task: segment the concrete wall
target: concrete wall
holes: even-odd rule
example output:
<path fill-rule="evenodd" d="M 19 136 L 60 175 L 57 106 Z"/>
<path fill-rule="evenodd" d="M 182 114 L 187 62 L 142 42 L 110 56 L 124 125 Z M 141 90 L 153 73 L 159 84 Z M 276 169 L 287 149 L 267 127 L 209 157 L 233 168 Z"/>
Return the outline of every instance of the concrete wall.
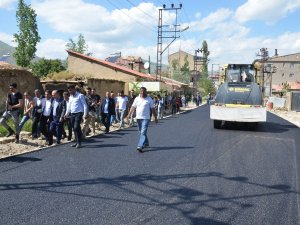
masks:
<path fill-rule="evenodd" d="M 42 90 L 42 87 L 38 78 L 33 76 L 30 72 L 25 70 L 7 69 L 0 69 L 0 112 L 3 112 L 5 109 L 5 103 L 7 95 L 9 91 L 9 85 L 14 82 L 17 83 L 18 87 L 17 89 L 23 94 L 25 91 L 29 92 L 32 98 L 34 94 L 34 90 L 38 88 Z"/>
<path fill-rule="evenodd" d="M 128 74 L 102 65 L 100 63 L 92 62 L 75 57 L 71 55 L 69 55 L 68 60 L 68 70 L 71 72 L 78 74 L 87 75 L 91 78 L 102 79 L 121 81 L 125 83 L 123 90 L 124 89 L 125 94 L 128 94 L 129 88 L 129 83 L 137 81 L 137 77 L 133 75 Z M 95 88 L 98 89 L 99 92 L 99 88 Z M 100 90 L 101 92 L 102 94 L 102 90 Z M 111 82 L 113 81 L 108 81 Z"/>

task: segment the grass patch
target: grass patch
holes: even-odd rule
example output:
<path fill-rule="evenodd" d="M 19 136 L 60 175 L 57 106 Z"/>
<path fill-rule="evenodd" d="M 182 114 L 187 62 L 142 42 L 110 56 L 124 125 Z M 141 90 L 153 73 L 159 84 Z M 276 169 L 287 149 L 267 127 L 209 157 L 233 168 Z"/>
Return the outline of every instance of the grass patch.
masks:
<path fill-rule="evenodd" d="M 32 130 L 32 121 L 30 118 L 25 124 L 22 129 L 22 131 L 24 131 L 31 132 Z M 9 132 L 5 129 L 7 128 L 4 128 L 0 123 L 0 136 L 2 136 L 2 137 L 6 135 Z M 7 122 L 7 123 L 15 132 L 15 128 L 13 120 L 10 118 Z M 20 120 L 21 122 L 21 118 L 20 116 Z"/>

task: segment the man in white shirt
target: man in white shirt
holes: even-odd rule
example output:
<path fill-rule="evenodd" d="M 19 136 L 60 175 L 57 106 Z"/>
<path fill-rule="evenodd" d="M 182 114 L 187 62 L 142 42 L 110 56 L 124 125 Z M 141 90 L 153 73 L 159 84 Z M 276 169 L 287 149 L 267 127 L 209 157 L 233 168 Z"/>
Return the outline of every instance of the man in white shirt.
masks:
<path fill-rule="evenodd" d="M 88 107 L 85 98 L 85 96 L 76 90 L 75 85 L 68 85 L 68 90 L 70 94 L 69 103 L 67 109 L 67 111 L 65 117 L 68 118 L 70 114 L 71 116 L 71 123 L 74 131 L 76 143 L 70 146 L 73 146 L 71 147 L 81 148 L 82 137 L 82 133 L 80 125 L 82 118 L 87 119 L 88 115 Z"/>
<path fill-rule="evenodd" d="M 150 120 L 151 120 L 150 115 L 150 111 L 152 111 L 152 115 L 154 116 L 156 124 L 157 122 L 157 116 L 153 101 L 151 97 L 147 96 L 147 91 L 145 87 L 141 87 L 140 90 L 140 95 L 135 98 L 127 118 L 131 118 L 130 117 L 135 110 L 136 112 L 136 118 L 140 135 L 138 143 L 137 149 L 139 152 L 143 152 L 143 148 L 148 147 L 149 145 L 149 141 L 147 135 L 147 131 Z"/>
<path fill-rule="evenodd" d="M 126 109 L 128 101 L 128 97 L 124 95 L 124 91 L 119 92 L 121 93 L 121 94 L 117 100 L 116 108 L 118 109 L 120 117 L 120 123 L 119 128 L 120 130 L 123 126 L 124 128 L 124 118 L 126 111 Z"/>
<path fill-rule="evenodd" d="M 51 145 L 53 144 L 53 139 L 50 138 L 50 131 L 49 133 L 50 125 L 50 116 L 52 108 L 52 101 L 51 92 L 48 90 L 46 90 L 45 93 L 45 98 L 43 98 L 41 102 L 42 108 L 42 113 L 40 123 L 40 130 L 46 139 L 46 144 L 50 146 Z"/>

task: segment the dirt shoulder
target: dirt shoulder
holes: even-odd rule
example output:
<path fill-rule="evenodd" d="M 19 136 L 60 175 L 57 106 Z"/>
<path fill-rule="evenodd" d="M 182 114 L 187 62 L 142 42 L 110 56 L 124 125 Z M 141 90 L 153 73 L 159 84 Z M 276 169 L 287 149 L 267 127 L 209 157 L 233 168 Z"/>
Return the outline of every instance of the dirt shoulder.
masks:
<path fill-rule="evenodd" d="M 291 123 L 292 123 L 298 127 L 300 127 L 300 112 L 291 111 L 287 111 L 280 109 L 273 109 L 269 111 L 269 112 L 274 114 L 290 122 Z"/>

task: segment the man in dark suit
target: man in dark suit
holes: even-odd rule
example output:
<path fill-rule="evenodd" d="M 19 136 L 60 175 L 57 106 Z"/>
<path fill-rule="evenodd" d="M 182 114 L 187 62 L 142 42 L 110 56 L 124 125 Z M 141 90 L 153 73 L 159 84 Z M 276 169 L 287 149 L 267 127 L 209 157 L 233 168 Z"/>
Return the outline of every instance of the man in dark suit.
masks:
<path fill-rule="evenodd" d="M 57 90 L 53 90 L 55 91 L 52 91 L 52 95 L 53 99 L 52 104 L 50 116 L 50 120 L 49 139 L 49 144 L 50 146 L 53 142 L 53 135 L 56 136 L 56 144 L 60 144 L 62 135 L 62 131 L 63 127 L 64 117 L 66 110 L 66 109 L 63 105 L 63 100 L 59 95 L 58 91 Z"/>
<path fill-rule="evenodd" d="M 101 121 L 104 125 L 106 127 L 105 132 L 106 133 L 110 132 L 109 131 L 111 116 L 112 115 L 115 113 L 115 101 L 114 99 L 110 97 L 110 92 L 106 92 L 105 98 L 102 100 L 101 107 Z"/>

